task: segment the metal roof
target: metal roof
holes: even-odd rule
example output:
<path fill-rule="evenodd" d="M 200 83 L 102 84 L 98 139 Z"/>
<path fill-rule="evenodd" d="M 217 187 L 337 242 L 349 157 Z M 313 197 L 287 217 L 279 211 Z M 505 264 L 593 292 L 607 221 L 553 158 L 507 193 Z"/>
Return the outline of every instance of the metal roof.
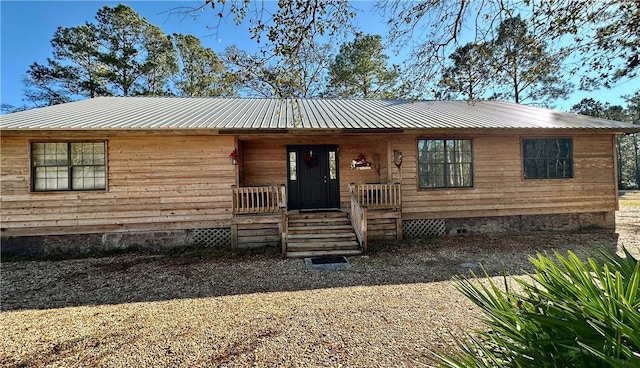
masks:
<path fill-rule="evenodd" d="M 4 130 L 142 130 L 165 129 L 266 130 L 372 130 L 449 129 L 583 129 L 612 130 L 618 132 L 639 132 L 640 127 L 625 123 L 519 104 L 495 101 L 419 101 L 397 100 L 341 99 L 267 99 L 245 98 L 190 98 L 168 97 L 100 97 L 0 116 L 0 128 Z"/>

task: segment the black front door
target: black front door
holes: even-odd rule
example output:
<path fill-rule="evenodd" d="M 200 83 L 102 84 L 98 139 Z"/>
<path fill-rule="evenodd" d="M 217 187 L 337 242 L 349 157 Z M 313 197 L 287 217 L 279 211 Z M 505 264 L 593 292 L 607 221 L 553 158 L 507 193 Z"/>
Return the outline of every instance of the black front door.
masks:
<path fill-rule="evenodd" d="M 304 210 L 339 208 L 338 158 L 337 146 L 318 145 L 287 146 L 289 162 L 288 172 L 289 202 L 289 208 Z"/>

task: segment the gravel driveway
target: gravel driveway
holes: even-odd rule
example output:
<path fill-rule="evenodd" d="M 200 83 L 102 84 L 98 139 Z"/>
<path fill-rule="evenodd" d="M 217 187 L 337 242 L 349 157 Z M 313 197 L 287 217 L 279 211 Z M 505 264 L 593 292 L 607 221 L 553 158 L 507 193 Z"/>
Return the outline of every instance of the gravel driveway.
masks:
<path fill-rule="evenodd" d="M 2 307 L 0 327 L 0 365 L 10 367 L 53 366 L 157 367 L 194 366 L 244 367 L 248 366 L 335 367 L 374 367 L 421 366 L 433 349 L 450 349 L 455 339 L 479 326 L 477 309 L 457 292 L 449 280 L 453 275 L 469 273 L 462 263 L 482 263 L 492 275 L 500 275 L 504 267 L 513 275 L 529 269 L 528 257 L 536 252 L 573 250 L 579 252 L 585 246 L 603 244 L 628 247 L 636 256 L 640 255 L 640 198 L 629 196 L 621 201 L 621 210 L 618 214 L 619 236 L 603 233 L 476 237 L 450 237 L 393 244 L 373 244 L 370 257 L 350 257 L 351 269 L 339 271 L 306 270 L 303 260 L 279 260 L 276 249 L 241 255 L 198 252 L 192 254 L 152 255 L 129 254 L 110 257 L 58 261 L 3 262 L 1 283 Z"/>

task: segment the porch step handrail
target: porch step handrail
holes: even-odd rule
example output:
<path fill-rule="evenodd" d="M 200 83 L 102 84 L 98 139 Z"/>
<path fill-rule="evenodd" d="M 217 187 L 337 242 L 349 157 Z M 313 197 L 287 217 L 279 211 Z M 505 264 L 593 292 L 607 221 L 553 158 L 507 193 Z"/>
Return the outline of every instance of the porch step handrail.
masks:
<path fill-rule="evenodd" d="M 350 217 L 351 223 L 361 248 L 363 254 L 367 254 L 367 206 L 360 203 L 356 194 L 354 191 L 355 184 L 349 184 L 350 204 Z"/>
<path fill-rule="evenodd" d="M 390 209 L 397 210 L 401 209 L 401 187 L 399 183 L 392 184 L 361 184 L 353 185 L 354 189 L 353 190 L 359 203 L 371 209 Z"/>
<path fill-rule="evenodd" d="M 234 215 L 239 214 L 247 214 L 274 213 L 279 211 L 283 208 L 287 209 L 287 204 L 286 185 L 275 186 L 236 187 L 232 185 L 232 210 Z"/>
<path fill-rule="evenodd" d="M 288 223 L 287 209 L 286 206 L 280 208 L 280 212 L 281 218 L 280 224 L 281 248 L 281 254 L 283 259 L 286 258 L 287 245 Z"/>

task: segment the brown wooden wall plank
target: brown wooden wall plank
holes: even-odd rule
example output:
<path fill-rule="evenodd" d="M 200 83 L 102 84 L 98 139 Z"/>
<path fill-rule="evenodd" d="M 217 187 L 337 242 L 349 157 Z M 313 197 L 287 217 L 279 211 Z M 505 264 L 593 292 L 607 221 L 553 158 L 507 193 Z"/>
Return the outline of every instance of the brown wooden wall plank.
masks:
<path fill-rule="evenodd" d="M 37 235 L 108 231 L 147 231 L 229 226 L 231 215 L 231 186 L 235 184 L 235 169 L 228 157 L 234 146 L 234 136 L 206 136 L 144 135 L 139 133 L 134 136 L 113 135 L 109 137 L 78 134 L 66 135 L 54 132 L 44 137 L 32 139 L 26 136 L 2 136 L 2 222 L 5 229 L 3 235 Z M 70 136 L 75 140 L 106 140 L 108 149 L 108 189 L 104 191 L 76 192 L 30 192 L 29 151 L 29 141 L 67 141 Z"/>
<path fill-rule="evenodd" d="M 417 140 L 426 136 L 416 135 L 393 136 L 390 145 L 402 150 L 405 157 L 402 168 L 403 219 L 487 216 L 506 216 L 523 214 L 566 213 L 610 211 L 615 210 L 617 200 L 613 184 L 614 170 L 614 149 L 610 135 L 604 134 L 574 133 L 570 134 L 562 133 L 558 137 L 573 137 L 574 161 L 574 177 L 570 179 L 538 180 L 524 180 L 522 172 L 521 145 L 521 137 L 557 136 L 552 134 L 538 134 L 534 132 L 520 135 L 481 135 L 469 136 L 473 140 L 474 168 L 474 188 L 446 189 L 418 189 L 417 184 Z M 427 136 L 429 138 L 450 138 L 445 133 L 441 136 Z"/>

